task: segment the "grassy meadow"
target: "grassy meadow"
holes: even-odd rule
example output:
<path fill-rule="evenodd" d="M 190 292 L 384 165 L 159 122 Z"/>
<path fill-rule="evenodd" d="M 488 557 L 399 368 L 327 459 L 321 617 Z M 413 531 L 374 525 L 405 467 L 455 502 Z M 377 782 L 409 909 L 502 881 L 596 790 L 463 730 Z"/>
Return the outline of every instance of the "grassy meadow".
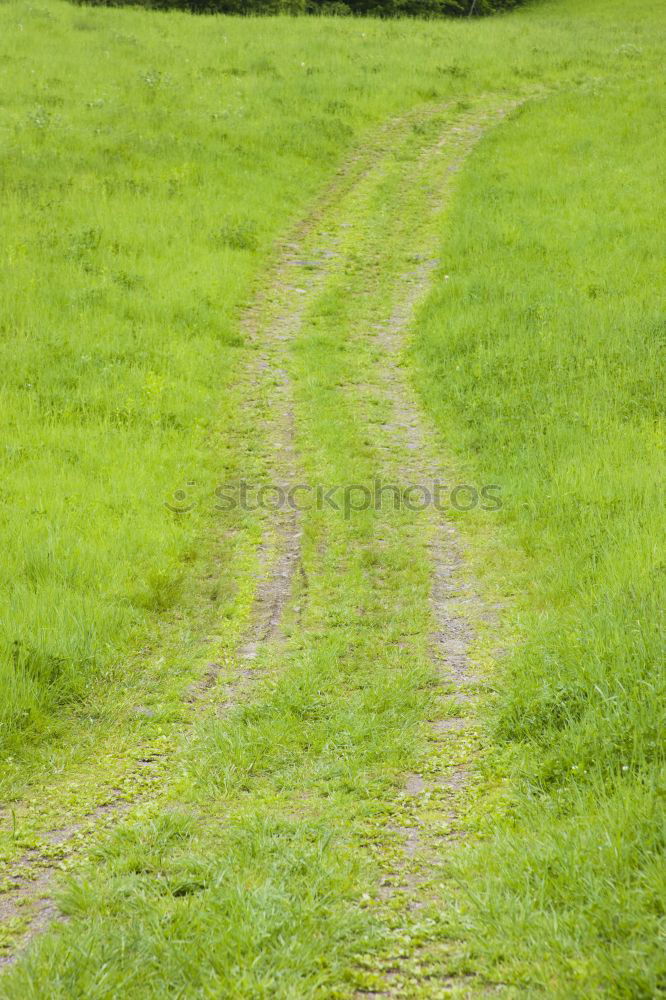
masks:
<path fill-rule="evenodd" d="M 233 396 L 233 374 L 244 347 L 237 316 L 273 246 L 364 129 L 390 115 L 422 102 L 455 98 L 490 87 L 519 87 L 528 67 L 505 68 L 493 53 L 494 39 L 445 24 L 220 19 L 20 2 L 1 5 L 3 320 L 2 358 L 3 498 L 2 614 L 0 618 L 0 744 L 17 752 L 31 735 L 54 729 L 54 717 L 111 678 L 123 682 L 128 651 L 139 646 L 146 616 L 177 606 L 184 573 L 210 533 L 201 509 L 188 518 L 173 518 L 163 502 L 195 482 L 198 499 L 208 495 L 224 473 L 229 434 L 240 404 Z"/>
<path fill-rule="evenodd" d="M 496 18 L 465 21 L 210 17 L 20 0 L 0 4 L 1 487 L 0 784 L 20 815 L 2 813 L 1 857 L 35 846 L 20 798 L 57 784 L 84 723 L 89 758 L 102 738 L 122 749 L 127 720 L 101 709 L 110 700 L 135 705 L 149 674 L 155 715 L 139 722 L 161 739 L 195 667 L 184 665 L 202 628 L 220 634 L 229 649 L 247 617 L 262 516 L 214 509 L 214 489 L 222 481 L 265 473 L 261 401 L 238 376 L 254 348 L 240 320 L 276 250 L 343 163 L 390 117 L 439 107 L 434 127 L 473 123 L 479 109 L 518 106 L 487 134 L 460 171 L 447 210 L 422 240 L 440 246 L 433 290 L 418 313 L 404 365 L 457 480 L 501 484 L 504 508 L 490 519 L 458 515 L 468 561 L 486 596 L 503 608 L 492 649 L 492 692 L 481 709 L 466 842 L 446 857 L 441 895 L 420 912 L 374 913 L 385 834 L 401 774 L 426 767 L 433 750 L 423 731 L 437 697 L 427 644 L 430 556 L 417 518 L 304 516 L 303 580 L 286 617 L 284 648 L 263 651 L 265 678 L 252 702 L 196 722 L 174 756 L 167 787 L 93 845 L 77 878 L 67 877 L 60 904 L 68 917 L 0 981 L 0 996 L 11 998 L 212 997 L 346 998 L 381 988 L 397 954 L 412 970 L 391 996 L 522 996 L 646 998 L 663 994 L 663 893 L 664 321 L 657 292 L 664 279 L 659 212 L 663 199 L 663 11 L 653 0 L 542 0 Z M 424 190 L 437 183 L 418 158 L 435 135 L 426 118 L 396 135 L 396 147 L 369 163 L 358 193 L 328 210 L 325 233 L 312 232 L 310 254 L 326 239 L 346 263 L 315 298 L 285 360 L 295 387 L 296 441 L 308 481 L 366 481 L 382 462 L 399 479 L 401 454 L 387 458 L 372 433 L 384 414 L 372 379 L 382 355 L 363 333 L 389 316 L 395 287 L 424 228 Z"/>

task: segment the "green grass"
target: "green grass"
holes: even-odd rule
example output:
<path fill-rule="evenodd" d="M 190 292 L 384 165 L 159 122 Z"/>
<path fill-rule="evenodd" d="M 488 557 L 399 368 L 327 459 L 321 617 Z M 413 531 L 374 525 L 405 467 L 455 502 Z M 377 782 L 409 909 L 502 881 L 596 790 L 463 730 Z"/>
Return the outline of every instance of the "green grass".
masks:
<path fill-rule="evenodd" d="M 425 401 L 472 475 L 504 487 L 500 530 L 480 550 L 490 579 L 514 599 L 519 640 L 501 663 L 489 723 L 495 752 L 488 766 L 513 778 L 509 811 L 491 826 L 493 836 L 464 871 L 480 904 L 473 917 L 479 944 L 512 970 L 526 968 L 556 995 L 570 996 L 572 976 L 595 983 L 607 997 L 655 996 L 664 982 L 658 934 L 663 921 L 664 659 L 664 399 L 664 321 L 657 293 L 664 276 L 659 206 L 664 196 L 662 163 L 666 154 L 645 54 L 631 53 L 633 71 L 581 95 L 563 95 L 529 106 L 483 144 L 465 174 L 444 234 L 450 281 L 441 284 L 422 314 L 416 349 Z"/>
<path fill-rule="evenodd" d="M 397 996 L 436 998 L 423 967 L 478 988 L 502 979 L 510 995 L 652 997 L 659 991 L 659 718 L 664 524 L 657 450 L 663 443 L 658 261 L 660 10 L 656 3 L 550 0 L 493 21 L 442 23 L 219 18 L 73 7 L 49 1 L 0 5 L 4 315 L 1 383 L 3 538 L 0 692 L 4 785 L 17 806 L 0 839 L 3 858 L 41 844 L 39 833 L 83 813 L 116 788 L 132 799 L 138 780 L 127 763 L 155 747 L 168 751 L 155 794 L 116 829 L 78 845 L 61 902 L 71 921 L 46 935 L 0 986 L 6 997 L 341 997 L 382 985 L 382 970 L 398 960 L 409 972 Z M 427 648 L 430 555 L 420 519 L 370 511 L 349 519 L 317 511 L 304 516 L 303 571 L 285 622 L 286 642 L 262 651 L 263 682 L 226 717 L 206 712 L 193 728 L 181 692 L 212 658 L 221 661 L 220 699 L 252 599 L 260 517 L 213 511 L 213 490 L 220 480 L 265 474 L 260 397 L 248 400 L 239 374 L 251 350 L 238 319 L 283 235 L 373 126 L 413 107 L 447 109 L 400 132 L 350 199 L 328 207 L 323 225 L 336 234 L 345 268 L 334 267 L 285 357 L 295 387 L 297 442 L 308 482 L 366 482 L 382 467 L 398 481 L 408 453 L 384 454 L 376 430 L 387 416 L 375 380 L 383 356 L 366 333 L 391 313 L 396 284 L 417 245 L 442 241 L 443 272 L 419 319 L 409 364 L 460 478 L 503 485 L 501 520 L 459 518 L 487 593 L 503 597 L 509 655 L 500 661 L 480 759 L 486 783 L 470 792 L 468 825 L 483 835 L 456 862 L 471 901 L 451 886 L 451 850 L 442 852 L 441 892 L 420 912 L 377 904 L 377 885 L 400 852 L 386 826 L 416 821 L 398 791 L 406 772 L 453 761 L 469 748 L 432 746 L 425 721 L 455 711 L 436 686 Z M 443 232 L 427 221 L 422 202 L 438 175 L 417 173 L 419 150 L 462 115 L 539 94 L 485 140 L 460 176 Z M 197 507 L 174 517 L 163 504 L 182 488 Z M 314 230 L 307 248 L 313 253 L 331 237 Z M 151 705 L 154 717 L 132 715 L 135 705 Z"/>

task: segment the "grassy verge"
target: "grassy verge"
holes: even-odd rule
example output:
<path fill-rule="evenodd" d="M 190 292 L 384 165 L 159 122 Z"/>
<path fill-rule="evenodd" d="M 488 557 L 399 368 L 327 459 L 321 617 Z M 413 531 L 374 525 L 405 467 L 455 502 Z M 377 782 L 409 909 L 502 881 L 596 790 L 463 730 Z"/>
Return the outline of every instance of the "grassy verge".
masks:
<path fill-rule="evenodd" d="M 472 539 L 489 582 L 513 598 L 519 642 L 502 663 L 488 720 L 494 751 L 487 761 L 491 783 L 503 772 L 512 778 L 512 792 L 490 821 L 488 845 L 468 857 L 462 872 L 475 891 L 470 920 L 480 953 L 495 959 L 503 977 L 531 983 L 556 996 L 655 997 L 664 983 L 659 941 L 663 917 L 663 862 L 664 550 L 664 323 L 657 292 L 664 275 L 658 211 L 663 198 L 663 146 L 654 97 L 654 66 L 646 52 L 630 51 L 632 71 L 602 86 L 528 105 L 481 147 L 465 175 L 446 228 L 447 281 L 442 283 L 422 314 L 415 350 L 424 400 L 472 476 L 503 485 L 502 530 L 490 540 Z"/>

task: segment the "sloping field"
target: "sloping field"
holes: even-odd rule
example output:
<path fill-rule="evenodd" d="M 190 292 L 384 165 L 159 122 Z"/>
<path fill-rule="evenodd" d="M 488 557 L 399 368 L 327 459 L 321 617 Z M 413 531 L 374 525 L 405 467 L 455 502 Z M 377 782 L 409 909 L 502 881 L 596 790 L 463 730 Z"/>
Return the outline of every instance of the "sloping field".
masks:
<path fill-rule="evenodd" d="M 80 7 L 53 2 L 0 4 L 2 169 L 2 573 L 0 629 L 1 948 L 1 997 L 239 997 L 658 996 L 665 988 L 660 933 L 663 916 L 663 316 L 660 310 L 664 141 L 660 63 L 665 19 L 657 3 L 550 0 L 492 20 L 443 22 L 213 17 Z"/>

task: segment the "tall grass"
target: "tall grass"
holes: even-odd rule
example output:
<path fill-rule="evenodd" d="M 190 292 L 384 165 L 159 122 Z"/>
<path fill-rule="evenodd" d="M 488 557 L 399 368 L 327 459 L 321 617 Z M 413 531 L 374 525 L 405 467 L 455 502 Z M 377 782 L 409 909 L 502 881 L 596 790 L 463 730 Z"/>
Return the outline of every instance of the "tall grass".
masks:
<path fill-rule="evenodd" d="M 664 317 L 658 289 L 663 279 L 663 237 L 658 213 L 664 197 L 662 166 L 666 152 L 648 50 L 626 47 L 626 71 L 603 84 L 527 106 L 482 146 L 465 175 L 446 229 L 445 251 L 450 279 L 441 285 L 424 312 L 416 348 L 426 400 L 448 439 L 481 478 L 504 485 L 503 529 L 484 553 L 491 578 L 513 594 L 518 610 L 520 643 L 503 662 L 489 724 L 497 754 L 491 763 L 515 779 L 510 808 L 491 823 L 493 838 L 468 864 L 479 905 L 472 916 L 481 950 L 490 951 L 512 970 L 529 968 L 528 978 L 568 997 L 573 975 L 614 997 L 655 997 L 660 987 L 659 930 L 663 919 L 664 635 L 666 518 L 664 511 Z"/>

